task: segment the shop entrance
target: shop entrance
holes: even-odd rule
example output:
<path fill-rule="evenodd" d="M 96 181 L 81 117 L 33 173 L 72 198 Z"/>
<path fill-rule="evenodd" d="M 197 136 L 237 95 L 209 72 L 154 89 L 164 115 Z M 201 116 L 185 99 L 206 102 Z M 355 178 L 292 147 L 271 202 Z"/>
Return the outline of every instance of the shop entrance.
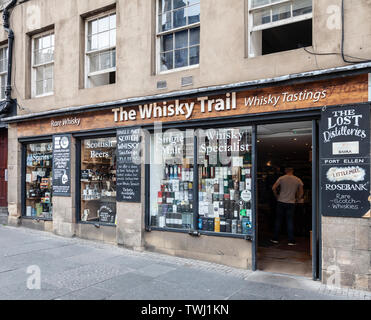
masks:
<path fill-rule="evenodd" d="M 1 130 L 0 128 L 0 207 L 7 207 L 7 163 L 8 149 L 8 145 L 7 130 Z"/>
<path fill-rule="evenodd" d="M 257 255 L 257 268 L 263 271 L 298 275 L 312 278 L 312 258 L 311 245 L 312 221 L 312 121 L 304 122 L 286 123 L 263 125 L 258 126 L 257 133 L 257 222 L 258 232 Z M 302 192 L 299 186 L 297 196 L 302 193 L 302 197 L 294 205 L 282 206 L 282 202 L 278 202 L 272 188 L 278 178 L 282 177 L 289 168 L 293 168 L 293 174 L 301 180 L 303 184 Z M 293 219 L 293 228 L 294 240 L 289 239 L 288 233 L 289 225 L 287 217 L 290 213 L 280 210 L 280 230 L 277 237 L 277 206 L 284 207 L 294 210 Z M 291 196 L 287 196 L 288 185 L 294 184 L 294 188 L 300 185 L 300 181 L 295 178 L 281 184 L 277 188 L 278 200 L 290 201 Z"/>

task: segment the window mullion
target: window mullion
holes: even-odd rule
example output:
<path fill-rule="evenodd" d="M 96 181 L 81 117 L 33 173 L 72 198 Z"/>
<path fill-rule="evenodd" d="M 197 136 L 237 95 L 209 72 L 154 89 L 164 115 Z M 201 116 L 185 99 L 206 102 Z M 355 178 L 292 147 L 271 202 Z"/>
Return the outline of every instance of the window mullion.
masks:
<path fill-rule="evenodd" d="M 193 158 L 194 156 L 193 167 L 193 171 L 194 179 L 193 186 L 194 190 L 193 197 L 193 229 L 195 230 L 199 230 L 198 224 L 199 216 L 199 177 L 198 156 L 198 139 L 197 135 L 194 135 L 194 151 Z"/>
<path fill-rule="evenodd" d="M 197 22 L 192 24 L 180 27 L 171 30 L 163 31 L 165 32 L 160 32 L 156 35 L 158 36 L 162 36 L 170 34 L 176 32 L 183 31 L 189 29 L 196 28 L 200 26 L 200 22 Z"/>
<path fill-rule="evenodd" d="M 175 44 L 175 33 L 173 33 L 173 55 L 172 53 L 173 62 L 172 69 L 175 69 L 175 49 L 176 51 Z"/>
<path fill-rule="evenodd" d="M 294 17 L 293 12 L 293 2 L 291 2 L 290 5 L 290 15 L 291 13 L 290 18 L 293 18 Z"/>
<path fill-rule="evenodd" d="M 42 93 L 43 95 L 46 91 L 46 80 L 45 82 L 46 75 L 45 70 L 45 66 L 40 67 L 42 68 Z"/>
<path fill-rule="evenodd" d="M 190 66 L 190 28 L 188 31 L 188 36 L 187 51 L 187 58 L 188 66 Z"/>

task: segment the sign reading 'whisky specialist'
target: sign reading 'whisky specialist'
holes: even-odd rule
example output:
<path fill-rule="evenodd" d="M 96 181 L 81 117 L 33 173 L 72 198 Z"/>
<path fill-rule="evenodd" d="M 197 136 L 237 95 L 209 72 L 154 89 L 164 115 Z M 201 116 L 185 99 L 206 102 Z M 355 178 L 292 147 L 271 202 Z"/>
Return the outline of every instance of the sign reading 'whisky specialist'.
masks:
<path fill-rule="evenodd" d="M 57 135 L 53 136 L 53 180 L 52 182 L 53 196 L 62 196 L 69 197 L 71 194 L 71 135 L 68 134 L 64 135 Z"/>
<path fill-rule="evenodd" d="M 117 134 L 117 201 L 122 202 L 132 202 L 136 203 L 141 201 L 141 165 L 135 163 L 135 157 L 139 156 L 140 134 L 140 129 L 136 128 L 128 128 L 126 129 L 118 129 Z"/>
<path fill-rule="evenodd" d="M 360 218 L 366 216 L 370 209 L 370 203 L 368 199 L 370 195 L 370 104 L 360 104 L 351 106 L 343 107 L 327 108 L 322 114 L 320 130 L 321 155 L 320 153 L 321 177 L 322 213 L 324 216 L 347 217 Z"/>

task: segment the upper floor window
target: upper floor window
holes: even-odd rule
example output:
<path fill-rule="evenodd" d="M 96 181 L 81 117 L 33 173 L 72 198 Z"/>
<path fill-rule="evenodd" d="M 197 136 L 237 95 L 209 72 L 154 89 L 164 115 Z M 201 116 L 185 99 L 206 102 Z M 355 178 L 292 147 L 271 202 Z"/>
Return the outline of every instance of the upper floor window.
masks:
<path fill-rule="evenodd" d="M 158 54 L 158 71 L 161 72 L 174 69 L 182 68 L 199 64 L 200 50 L 200 0 L 158 0 L 158 25 L 157 32 Z"/>
<path fill-rule="evenodd" d="M 251 57 L 299 48 L 312 45 L 312 0 L 251 0 L 249 3 L 249 56 Z"/>
<path fill-rule="evenodd" d="M 52 94 L 53 93 L 54 63 L 54 33 L 49 31 L 49 32 L 33 37 L 32 42 L 32 96 L 35 97 Z"/>
<path fill-rule="evenodd" d="M 0 48 L 0 100 L 4 100 L 5 98 L 5 92 L 7 80 L 7 75 L 8 55 L 8 47 L 6 46 Z"/>
<path fill-rule="evenodd" d="M 93 87 L 115 83 L 116 75 L 116 12 L 106 13 L 91 18 L 86 21 L 86 87 Z"/>

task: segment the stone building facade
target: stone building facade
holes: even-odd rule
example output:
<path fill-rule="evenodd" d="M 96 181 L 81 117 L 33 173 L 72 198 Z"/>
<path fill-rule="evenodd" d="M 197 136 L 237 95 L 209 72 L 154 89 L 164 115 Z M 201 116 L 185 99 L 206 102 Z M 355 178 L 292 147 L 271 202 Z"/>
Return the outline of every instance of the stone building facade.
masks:
<path fill-rule="evenodd" d="M 122 245 L 138 250 L 147 250 L 211 261 L 242 268 L 259 269 L 257 222 L 258 197 L 254 190 L 257 184 L 258 165 L 254 163 L 259 125 L 281 122 L 292 128 L 295 122 L 310 121 L 311 139 L 320 136 L 317 126 L 323 107 L 368 105 L 371 100 L 371 3 L 365 0 L 355 1 L 340 0 L 286 1 L 275 5 L 268 1 L 232 0 L 227 1 L 205 0 L 196 1 L 124 0 L 31 0 L 18 2 L 11 12 L 10 25 L 14 32 L 12 96 L 17 102 L 17 114 L 5 117 L 1 122 L 6 125 L 8 138 L 8 223 L 43 230 L 67 237 L 75 236 Z M 151 169 L 143 163 L 140 168 L 140 202 L 116 201 L 114 223 L 89 222 L 82 216 L 89 213 L 82 204 L 84 200 L 82 172 L 92 168 L 84 165 L 84 156 L 91 139 L 115 138 L 117 128 L 138 126 L 149 130 L 152 135 L 155 121 L 163 121 L 165 128 L 204 128 L 212 126 L 234 128 L 242 125 L 251 128 L 251 155 L 244 158 L 245 170 L 250 168 L 253 182 L 251 207 L 253 218 L 252 232 L 222 237 L 218 228 L 209 233 L 200 231 L 194 215 L 193 226 L 177 232 L 153 224 L 152 192 L 149 180 Z M 341 280 L 341 286 L 371 291 L 371 223 L 366 211 L 363 217 L 329 217 L 320 212 L 320 182 L 313 179 L 313 217 L 314 246 L 312 266 L 313 277 L 325 283 L 337 273 Z M 67 196 L 57 196 L 43 193 L 43 203 L 34 208 L 26 201 L 30 189 L 27 185 L 46 177 L 37 178 L 27 161 L 29 155 L 45 153 L 54 135 L 71 134 L 70 163 L 70 188 Z M 187 112 L 171 117 L 140 117 L 140 107 L 156 103 L 164 107 L 165 103 L 194 103 L 193 113 L 187 117 Z M 279 95 L 282 100 L 262 102 L 259 108 L 247 110 L 248 99 L 260 98 Z M 214 97 L 214 104 L 205 105 L 214 109 L 202 113 L 202 99 Z M 7 44 L 8 34 L 0 28 L 0 47 Z M 52 219 L 39 218 L 48 206 L 52 206 Z M 319 153 L 313 151 L 317 158 L 312 178 L 318 177 Z M 51 166 L 51 150 L 40 167 Z M 215 110 L 217 99 L 225 102 L 224 110 Z M 307 99 L 303 98 L 309 91 L 314 93 Z M 322 92 L 323 96 L 314 97 L 316 92 Z"/>

